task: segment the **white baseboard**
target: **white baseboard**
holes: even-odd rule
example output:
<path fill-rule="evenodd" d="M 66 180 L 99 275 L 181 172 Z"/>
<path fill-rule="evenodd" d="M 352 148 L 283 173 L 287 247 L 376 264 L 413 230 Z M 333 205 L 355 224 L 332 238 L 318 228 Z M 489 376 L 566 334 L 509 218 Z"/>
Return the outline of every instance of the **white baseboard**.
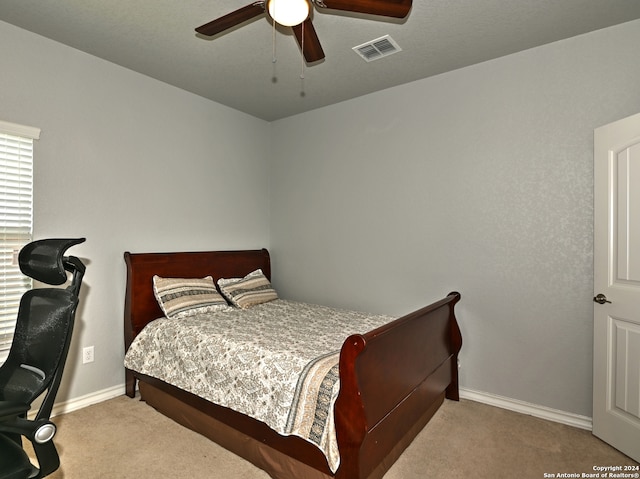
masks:
<path fill-rule="evenodd" d="M 592 418 L 542 406 L 518 400 L 483 392 L 460 388 L 459 394 L 462 399 L 466 399 L 513 411 L 551 421 L 587 430 L 592 430 Z"/>
<path fill-rule="evenodd" d="M 55 416 L 67 413 L 114 398 L 125 394 L 125 385 L 122 384 L 76 398 L 66 401 L 58 403 L 55 403 L 52 412 L 52 417 Z"/>

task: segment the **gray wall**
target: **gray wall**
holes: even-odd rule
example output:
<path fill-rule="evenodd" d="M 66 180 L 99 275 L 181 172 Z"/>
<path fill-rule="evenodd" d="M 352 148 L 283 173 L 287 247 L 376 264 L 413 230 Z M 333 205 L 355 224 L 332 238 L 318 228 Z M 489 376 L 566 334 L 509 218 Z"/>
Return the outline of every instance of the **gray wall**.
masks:
<path fill-rule="evenodd" d="M 271 237 L 276 286 L 285 296 L 313 302 L 400 315 L 458 289 L 462 295 L 459 317 L 464 339 L 460 384 L 464 387 L 591 417 L 592 363 L 592 144 L 593 128 L 640 111 L 640 56 L 640 20 L 398 87 L 276 122 L 273 126 Z"/>
<path fill-rule="evenodd" d="M 461 374 L 462 386 L 585 415 L 591 412 L 592 236 L 592 131 L 598 126 L 640 111 L 640 61 L 635 48 L 640 42 L 640 21 L 623 25 L 367 96 L 269 124 L 0 22 L 0 45 L 20 45 L 18 56 L 9 48 L 0 48 L 0 115 L 1 119 L 43 128 L 36 146 L 35 236 L 85 235 L 89 241 L 73 250 L 89 262 L 79 324 L 60 401 L 76 398 L 123 384 L 122 312 L 124 293 L 124 250 L 145 251 L 271 247 L 275 282 L 282 296 L 399 315 L 457 289 L 464 295 L 458 313 L 464 337 Z M 95 364 L 80 365 L 80 346 L 95 344 Z"/>
<path fill-rule="evenodd" d="M 78 324 L 58 401 L 73 399 L 123 384 L 123 307 L 125 280 L 124 251 L 167 251 L 268 247 L 268 172 L 270 125 L 265 122 L 0 22 L 0 45 L 19 45 L 19 50 L 0 48 L 0 119 L 42 128 L 42 134 L 35 146 L 34 237 L 87 236 L 87 242 L 73 249 L 73 253 L 86 259 L 88 265 Z M 81 365 L 81 346 L 95 345 L 95 363 Z"/>

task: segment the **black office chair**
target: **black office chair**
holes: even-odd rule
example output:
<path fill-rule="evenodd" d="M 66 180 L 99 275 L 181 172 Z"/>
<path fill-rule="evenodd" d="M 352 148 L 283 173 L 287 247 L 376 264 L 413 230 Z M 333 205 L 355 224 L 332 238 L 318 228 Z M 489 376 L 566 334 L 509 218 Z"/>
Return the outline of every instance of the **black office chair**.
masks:
<path fill-rule="evenodd" d="M 21 298 L 12 345 L 6 361 L 0 368 L 0 479 L 42 478 L 56 470 L 60 464 L 59 457 L 52 440 L 57 428 L 50 420 L 51 412 L 60 383 L 65 362 L 69 348 L 82 280 L 85 270 L 84 264 L 74 256 L 63 256 L 69 247 L 84 242 L 84 238 L 74 239 L 46 239 L 29 243 L 21 250 L 18 258 L 21 271 L 26 275 L 38 281 L 51 285 L 62 286 L 70 279 L 70 284 L 65 288 L 37 288 L 26 292 Z M 33 465 L 22 447 L 22 435 L 32 443 L 38 465 Z M 44 398 L 34 418 L 26 419 L 32 402 L 44 393 Z"/>

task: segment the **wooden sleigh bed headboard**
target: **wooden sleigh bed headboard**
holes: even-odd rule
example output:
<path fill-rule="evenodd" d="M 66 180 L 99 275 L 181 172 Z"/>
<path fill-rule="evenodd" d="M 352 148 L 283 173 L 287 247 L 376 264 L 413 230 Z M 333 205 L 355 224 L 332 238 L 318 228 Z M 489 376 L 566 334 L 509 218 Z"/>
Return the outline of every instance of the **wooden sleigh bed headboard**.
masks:
<path fill-rule="evenodd" d="M 154 275 L 171 278 L 199 278 L 211 275 L 216 283 L 219 278 L 242 277 L 257 269 L 261 269 L 267 278 L 271 279 L 270 255 L 266 249 L 254 250 L 162 253 L 135 253 L 125 252 L 124 257 L 127 268 L 127 277 L 125 297 L 124 328 L 125 352 L 137 334 L 150 322 L 164 315 L 153 293 L 152 280 Z M 127 394 L 131 395 L 135 384 L 135 378 L 127 372 Z"/>
<path fill-rule="evenodd" d="M 442 299 L 369 332 L 346 338 L 340 353 L 340 392 L 336 402 L 334 415 L 341 467 L 333 474 L 320 450 L 297 436 L 281 436 L 261 422 L 217 405 L 156 379 L 126 370 L 127 395 L 134 397 L 136 380 L 140 380 L 140 392 L 145 401 L 166 415 L 215 441 L 263 469 L 273 477 L 280 479 L 318 478 L 361 479 L 380 479 L 439 408 L 445 398 L 458 400 L 458 378 L 457 357 L 463 342 L 453 308 L 461 296 L 455 292 Z M 166 277 L 202 277 L 211 275 L 214 279 L 244 276 L 259 268 L 271 280 L 270 258 L 267 249 L 256 250 L 171 253 L 124 253 L 127 270 L 124 326 L 126 349 L 146 324 L 163 315 L 154 297 L 152 279 L 154 275 Z"/>

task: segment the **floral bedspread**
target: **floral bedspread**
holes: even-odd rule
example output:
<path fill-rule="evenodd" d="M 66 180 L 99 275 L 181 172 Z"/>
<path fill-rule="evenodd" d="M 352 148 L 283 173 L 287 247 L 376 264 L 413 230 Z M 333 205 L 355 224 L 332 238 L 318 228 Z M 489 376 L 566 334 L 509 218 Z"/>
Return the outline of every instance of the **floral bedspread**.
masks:
<path fill-rule="evenodd" d="M 262 421 L 280 434 L 299 436 L 315 444 L 324 452 L 331 470 L 335 472 L 340 464 L 333 420 L 333 407 L 339 391 L 338 365 L 339 351 L 345 339 L 351 334 L 367 332 L 392 320 L 389 316 L 373 315 L 278 299 L 246 310 L 237 309 L 180 319 L 161 318 L 148 324 L 135 339 L 125 356 L 125 367 L 162 380 L 211 401 Z"/>

